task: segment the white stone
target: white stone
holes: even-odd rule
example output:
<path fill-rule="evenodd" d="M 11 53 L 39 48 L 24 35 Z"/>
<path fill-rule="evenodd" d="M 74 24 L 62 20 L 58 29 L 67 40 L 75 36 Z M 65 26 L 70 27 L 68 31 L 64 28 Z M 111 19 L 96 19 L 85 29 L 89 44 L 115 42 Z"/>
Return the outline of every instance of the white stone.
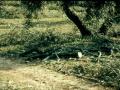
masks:
<path fill-rule="evenodd" d="M 78 52 L 78 58 L 82 58 L 82 52 Z"/>

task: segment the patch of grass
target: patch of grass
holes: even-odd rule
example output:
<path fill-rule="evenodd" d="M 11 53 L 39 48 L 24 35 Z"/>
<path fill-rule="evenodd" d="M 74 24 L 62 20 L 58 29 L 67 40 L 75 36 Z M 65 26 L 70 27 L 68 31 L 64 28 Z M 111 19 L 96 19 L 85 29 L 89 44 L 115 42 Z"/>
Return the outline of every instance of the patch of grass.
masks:
<path fill-rule="evenodd" d="M 65 60 L 58 61 L 54 60 L 55 61 L 51 60 L 44 61 L 42 62 L 42 66 L 56 71 L 65 74 L 73 75 L 75 76 L 97 81 L 103 84 L 110 86 L 110 85 L 115 87 L 120 88 L 120 60 L 119 62 L 120 56 L 120 42 L 119 37 L 117 38 L 110 37 L 108 36 L 96 35 L 96 31 L 100 26 L 104 20 L 100 18 L 99 22 L 98 19 L 94 17 L 94 18 L 88 21 L 83 20 L 86 14 L 85 9 L 86 8 L 78 7 L 73 7 L 74 10 L 75 8 L 75 13 L 79 16 L 86 26 L 92 30 L 94 32 L 95 36 L 82 38 L 79 36 L 78 29 L 74 27 L 73 23 L 72 22 L 68 20 L 64 13 L 57 8 L 51 5 L 42 12 L 42 13 L 38 12 L 39 14 L 38 19 L 34 19 L 35 17 L 34 15 L 31 21 L 33 25 L 33 27 L 31 27 L 29 31 L 21 30 L 18 29 L 22 29 L 24 21 L 25 23 L 24 15 L 21 14 L 21 11 L 24 13 L 24 11 L 20 10 L 20 7 L 15 6 L 17 5 L 19 6 L 18 2 L 14 3 L 10 3 L 10 2 L 6 1 L 6 6 L 3 8 L 7 11 L 2 12 L 6 14 L 1 17 L 7 17 L 8 19 L 0 19 L 0 52 L 0 56 L 11 57 L 25 57 L 29 60 L 34 61 L 38 58 L 43 59 L 49 56 L 53 59 L 54 58 L 56 58 L 55 53 L 57 53 L 60 58 Z M 5 85 L 1 86 L 0 87 L 1 90 L 1 87 L 6 90 L 10 89 L 11 90 L 19 90 L 19 89 L 18 85 L 15 85 L 6 79 L 6 77 L 0 73 L 0 81 L 5 81 L 4 82 L 0 82 L 0 86 L 1 84 L 2 85 L 1 83 L 5 83 Z M 80 61 L 76 60 L 69 60 L 71 57 L 75 59 L 77 58 L 77 52 L 80 52 L 79 51 L 83 53 L 83 57 Z M 112 31 L 118 32 L 119 30 L 119 25 L 115 24 L 110 32 L 114 32 Z M 6 67 L 3 62 L 1 68 L 2 69 L 10 69 L 12 64 L 9 64 L 9 61 Z M 112 54 L 108 54 L 105 50 L 109 50 L 109 52 L 111 48 L 114 52 Z M 102 53 L 102 57 L 97 57 L 99 56 L 98 50 Z M 21 19 L 9 19 L 10 18 L 16 18 L 14 17 L 19 18 Z M 17 13 L 12 12 L 8 12 L 12 10 L 11 9 Z M 77 31 L 73 31 L 74 28 Z M 31 89 L 26 87 L 25 89 Z M 8 6 L 7 7 L 7 2 L 8 2 Z M 9 78 L 11 78 L 11 79 L 15 76 Z M 12 6 L 9 5 L 14 5 Z"/>
<path fill-rule="evenodd" d="M 65 74 L 73 75 L 82 78 L 80 77 L 87 79 L 97 82 L 101 83 L 101 84 L 115 87 L 119 90 L 120 86 L 120 69 L 119 65 L 120 63 L 119 59 L 116 59 L 114 62 L 113 58 L 109 59 L 107 57 L 105 58 L 101 58 L 99 63 L 94 63 L 92 59 L 85 58 L 80 60 L 80 61 L 69 60 L 65 61 L 67 60 L 62 60 L 58 62 L 59 61 L 48 60 L 50 61 L 43 61 L 42 64 L 45 68 L 48 68 L 56 71 Z"/>
<path fill-rule="evenodd" d="M 82 51 L 82 53 L 88 56 L 93 54 L 94 53 L 98 53 L 98 51 L 104 52 L 108 54 L 112 52 L 108 51 L 105 50 L 113 49 L 113 51 L 119 52 L 119 42 L 115 42 L 107 37 L 106 38 L 102 36 L 97 36 L 87 37 L 83 38 L 81 37 L 77 34 L 73 32 L 69 33 L 63 33 L 54 31 L 56 30 L 49 29 L 43 32 L 37 31 L 33 31 L 17 30 L 13 30 L 0 35 L 0 45 L 2 49 L 2 46 L 9 46 L 20 45 L 22 48 L 23 46 L 21 54 L 22 55 L 26 57 L 32 58 L 44 58 L 50 55 L 51 55 L 56 52 L 59 56 L 63 57 L 67 57 L 68 58 L 74 56 L 76 57 L 78 51 Z M 17 53 L 18 50 L 15 49 Z M 9 49 L 10 53 L 11 52 L 10 50 L 12 49 Z M 98 56 L 97 54 L 96 56 Z"/>
<path fill-rule="evenodd" d="M 28 32 L 22 31 L 21 32 L 16 30 L 13 30 L 11 31 L 1 35 L 0 38 L 1 36 L 0 40 L 1 44 L 0 42 L 0 46 L 5 46 L 12 45 L 23 44 L 28 38 L 27 39 L 28 36 L 26 35 L 30 35 L 26 33 Z M 23 33 L 25 34 L 22 34 Z"/>
<path fill-rule="evenodd" d="M 23 52 L 24 52 L 24 47 L 21 45 L 12 45 L 8 46 L 0 47 L 0 56 L 11 57 L 19 57 L 19 54 Z"/>

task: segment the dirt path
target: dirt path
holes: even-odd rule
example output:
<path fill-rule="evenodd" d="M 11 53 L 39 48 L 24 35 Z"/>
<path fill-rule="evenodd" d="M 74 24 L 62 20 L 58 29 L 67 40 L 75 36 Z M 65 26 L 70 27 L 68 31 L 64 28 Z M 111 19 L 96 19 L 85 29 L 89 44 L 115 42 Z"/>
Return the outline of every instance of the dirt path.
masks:
<path fill-rule="evenodd" d="M 6 64 L 4 60 L 0 60 L 0 62 L 4 62 L 5 63 L 0 63 L 0 90 L 112 90 L 114 89 L 104 87 L 89 81 L 86 81 L 82 79 L 79 79 L 75 77 L 61 74 L 44 68 L 39 65 L 38 66 L 34 66 L 24 65 L 12 63 L 9 60 Z M 8 68 L 9 66 L 9 69 L 4 69 L 7 68 Z"/>

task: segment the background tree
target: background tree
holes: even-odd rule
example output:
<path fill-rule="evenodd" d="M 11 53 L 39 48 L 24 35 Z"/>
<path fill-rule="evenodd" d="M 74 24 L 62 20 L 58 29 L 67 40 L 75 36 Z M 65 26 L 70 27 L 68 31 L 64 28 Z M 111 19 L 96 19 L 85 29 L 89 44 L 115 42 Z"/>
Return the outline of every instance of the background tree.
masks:
<path fill-rule="evenodd" d="M 116 1 L 109 1 L 105 0 L 107 1 L 88 1 L 87 3 L 87 7 L 88 7 L 86 11 L 87 13 L 86 18 L 85 16 L 85 20 L 90 20 L 94 17 L 95 17 L 98 19 L 96 20 L 103 19 L 104 21 L 101 25 L 98 31 L 98 33 L 100 33 L 106 35 L 109 29 L 112 27 L 113 23 L 112 23 L 117 15 L 118 15 L 119 6 L 118 2 L 119 4 L 119 0 L 116 4 Z"/>
<path fill-rule="evenodd" d="M 108 13 L 107 12 L 107 16 L 105 16 L 105 19 L 103 23 L 99 29 L 98 32 L 102 34 L 106 35 L 109 29 L 112 25 L 113 18 L 117 15 L 115 15 L 116 10 L 116 6 L 117 4 L 113 1 L 106 1 L 105 6 L 106 9 Z"/>
<path fill-rule="evenodd" d="M 119 4 L 120 2 L 118 1 L 109 1 L 105 0 L 97 1 L 99 0 L 93 1 L 88 1 L 84 0 L 84 1 L 66 0 L 61 0 L 63 1 L 53 1 L 58 3 L 58 5 L 60 5 L 63 10 L 63 11 L 70 20 L 76 25 L 80 32 L 82 36 L 88 36 L 92 35 L 91 31 L 85 25 L 82 21 L 83 20 L 80 20 L 79 16 L 76 15 L 70 8 L 71 5 L 83 5 L 78 2 L 84 2 L 83 6 L 84 5 L 85 6 L 87 14 L 85 18 L 87 19 L 85 20 L 88 20 L 94 16 L 98 18 L 98 19 L 103 18 L 104 20 L 103 24 L 100 27 L 98 31 L 100 33 L 105 34 L 103 35 L 107 34 L 108 29 L 112 26 L 112 22 L 115 17 L 116 17 L 116 13 L 118 14 L 119 9 L 117 8 L 119 8 Z M 28 29 L 30 26 L 31 22 L 32 14 L 39 9 L 41 9 L 41 7 L 43 4 L 44 6 L 43 1 L 42 1 L 26 0 L 28 1 L 21 0 L 22 5 L 26 8 L 28 12 L 27 11 L 26 17 L 27 19 L 25 23 L 25 27 Z M 46 2 L 50 2 L 52 1 L 48 1 Z"/>
<path fill-rule="evenodd" d="M 43 3 L 42 2 L 44 1 L 34 0 L 21 0 L 21 2 L 23 6 L 23 8 L 24 6 L 27 12 L 25 18 L 26 18 L 25 27 L 27 29 L 29 29 L 30 28 L 32 24 L 31 23 L 32 14 L 36 12 L 37 10 L 41 9 L 41 7 Z"/>
<path fill-rule="evenodd" d="M 0 14 L 2 13 L 2 9 L 3 1 L 0 1 Z M 0 16 L 1 16 L 2 15 L 0 15 Z"/>
<path fill-rule="evenodd" d="M 88 36 L 93 34 L 90 32 L 91 31 L 87 29 L 87 28 L 82 22 L 76 14 L 69 9 L 70 4 L 71 6 L 71 1 L 62 1 L 62 4 L 63 10 L 67 16 L 78 28 L 82 36 Z M 72 2 L 73 4 L 73 1 Z M 74 2 L 74 4 L 75 4 L 75 3 Z"/>

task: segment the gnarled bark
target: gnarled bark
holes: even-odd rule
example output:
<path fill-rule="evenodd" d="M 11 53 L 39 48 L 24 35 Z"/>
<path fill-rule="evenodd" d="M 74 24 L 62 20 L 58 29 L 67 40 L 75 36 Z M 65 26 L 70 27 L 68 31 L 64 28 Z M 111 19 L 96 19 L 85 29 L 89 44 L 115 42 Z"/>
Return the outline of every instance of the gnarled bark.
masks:
<path fill-rule="evenodd" d="M 117 2 L 113 2 L 116 4 L 112 4 L 114 3 L 109 1 L 107 2 L 109 6 L 110 11 L 109 9 L 109 15 L 105 20 L 101 27 L 100 28 L 98 32 L 104 35 L 106 35 L 110 27 L 112 27 L 112 21 L 116 18 L 114 17 L 118 14 L 115 14 L 117 10 L 118 7 Z M 113 7 L 115 9 L 115 13 L 113 9 Z M 110 7 L 111 7 L 111 8 L 110 9 Z"/>
<path fill-rule="evenodd" d="M 104 23 L 102 25 L 98 31 L 98 33 L 100 33 L 104 35 L 106 35 L 109 29 L 112 25 L 112 24 L 110 19 L 106 19 Z"/>
<path fill-rule="evenodd" d="M 78 28 L 82 36 L 89 36 L 93 34 L 86 28 L 86 27 L 75 13 L 70 10 L 68 5 L 67 2 L 64 2 L 63 5 L 63 10 L 67 16 Z"/>

